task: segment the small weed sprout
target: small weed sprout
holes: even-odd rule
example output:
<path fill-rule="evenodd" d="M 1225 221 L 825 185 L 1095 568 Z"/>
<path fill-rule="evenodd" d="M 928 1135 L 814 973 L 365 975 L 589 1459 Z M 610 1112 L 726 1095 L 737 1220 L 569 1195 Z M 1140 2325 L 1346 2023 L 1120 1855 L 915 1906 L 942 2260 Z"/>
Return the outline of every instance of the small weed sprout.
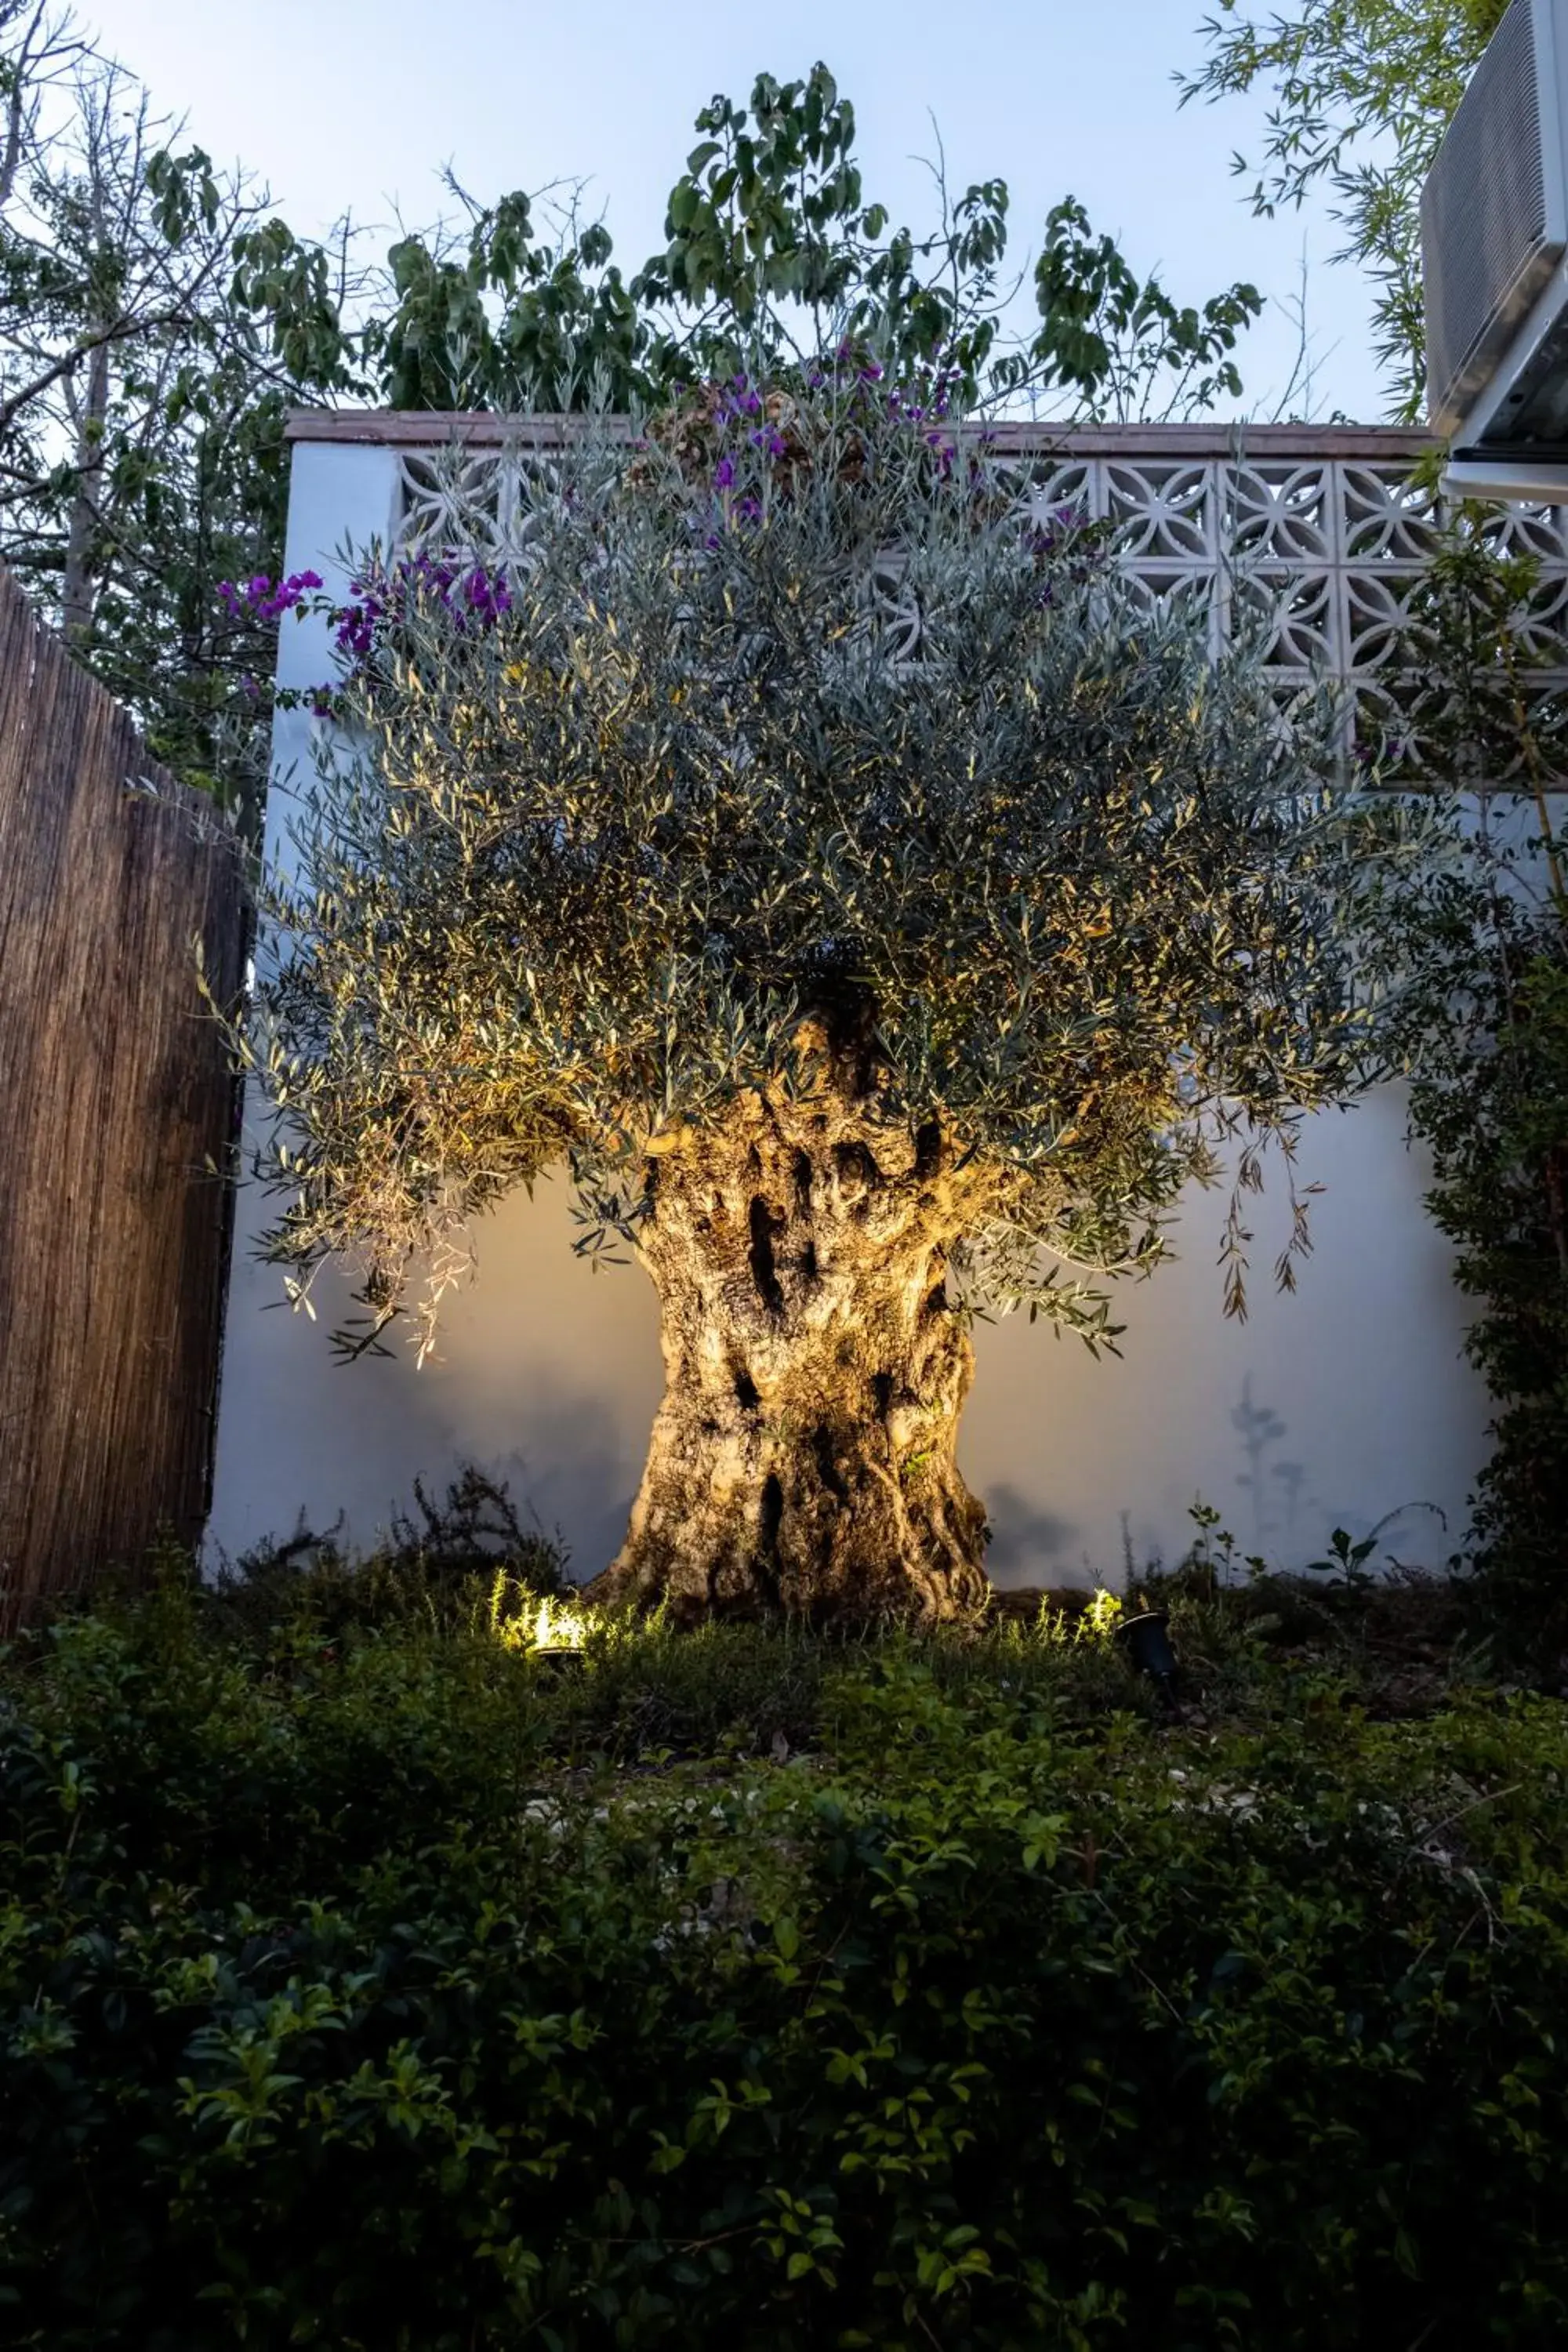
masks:
<path fill-rule="evenodd" d="M 1079 1619 L 1078 1638 L 1081 1641 L 1106 1642 L 1112 1637 L 1122 1616 L 1122 1603 L 1120 1598 L 1103 1587 L 1094 1591 L 1087 1609 Z"/>
<path fill-rule="evenodd" d="M 1237 1568 L 1244 1568 L 1252 1582 L 1269 1573 L 1267 1560 L 1258 1554 L 1239 1555 L 1237 1538 L 1222 1523 L 1219 1510 L 1198 1496 L 1186 1514 L 1197 1531 L 1182 1566 L 1206 1576 L 1212 1593 L 1236 1582 Z"/>
<path fill-rule="evenodd" d="M 497 1570 L 491 1585 L 486 1612 L 489 1634 L 510 1651 L 583 1650 L 592 1624 L 588 1612 L 557 1598 L 536 1595 L 503 1568 Z"/>
<path fill-rule="evenodd" d="M 1042 1601 L 1035 1627 L 1039 1639 L 1048 1646 L 1071 1647 L 1109 1643 L 1122 1618 L 1123 1603 L 1120 1597 L 1104 1588 L 1097 1588 L 1081 1612 L 1073 1612 L 1052 1604 L 1048 1598 Z"/>

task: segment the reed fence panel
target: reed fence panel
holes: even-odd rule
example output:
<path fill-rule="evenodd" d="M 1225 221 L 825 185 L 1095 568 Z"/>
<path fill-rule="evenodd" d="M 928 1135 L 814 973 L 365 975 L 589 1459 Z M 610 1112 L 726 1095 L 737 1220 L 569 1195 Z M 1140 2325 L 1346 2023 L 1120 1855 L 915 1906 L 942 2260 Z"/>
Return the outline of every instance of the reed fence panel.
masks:
<path fill-rule="evenodd" d="M 198 991 L 195 940 L 219 1002 L 238 1001 L 251 932 L 243 856 L 232 828 L 209 802 L 150 760 L 130 718 L 36 618 L 14 581 L 0 575 L 0 1631 L 116 1564 L 136 1565 L 162 1529 L 192 1542 L 208 1510 L 223 1312 L 229 1259 L 238 1096 L 221 1035 Z"/>

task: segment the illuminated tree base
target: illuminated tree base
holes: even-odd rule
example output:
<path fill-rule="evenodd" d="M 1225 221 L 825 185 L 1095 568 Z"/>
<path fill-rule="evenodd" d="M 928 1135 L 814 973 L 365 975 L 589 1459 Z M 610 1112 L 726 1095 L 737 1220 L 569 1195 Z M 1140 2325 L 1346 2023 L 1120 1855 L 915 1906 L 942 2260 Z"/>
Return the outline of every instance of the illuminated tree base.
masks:
<path fill-rule="evenodd" d="M 624 1548 L 591 1591 L 595 1600 L 670 1604 L 680 1616 L 787 1612 L 817 1619 L 887 1614 L 945 1621 L 973 1613 L 984 1602 L 985 1516 L 955 1465 L 957 1423 L 973 1372 L 970 1339 L 945 1290 L 948 1253 L 961 1226 L 960 1191 L 934 1128 L 920 1138 L 871 1122 L 841 1095 L 800 1101 L 748 1097 L 723 1128 L 682 1134 L 652 1162 L 652 1209 L 639 1234 L 639 1252 L 660 1294 L 667 1386 Z"/>

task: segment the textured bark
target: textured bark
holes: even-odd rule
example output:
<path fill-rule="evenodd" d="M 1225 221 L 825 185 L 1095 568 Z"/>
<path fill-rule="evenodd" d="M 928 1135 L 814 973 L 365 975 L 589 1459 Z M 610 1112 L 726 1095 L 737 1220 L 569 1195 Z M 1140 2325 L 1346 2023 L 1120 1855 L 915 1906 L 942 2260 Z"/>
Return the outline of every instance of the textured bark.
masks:
<path fill-rule="evenodd" d="M 955 1465 L 956 1428 L 973 1369 L 968 1332 L 945 1295 L 948 1252 L 964 1228 L 963 1187 L 935 1126 L 919 1137 L 875 1123 L 844 1092 L 799 1102 L 745 1097 L 722 1128 L 683 1132 L 650 1162 L 651 1207 L 638 1245 L 660 1297 L 667 1386 L 622 1552 L 593 1590 L 599 1599 L 669 1603 L 684 1615 L 784 1610 L 816 1618 L 888 1612 L 944 1619 L 971 1612 L 984 1598 L 984 1515 Z"/>

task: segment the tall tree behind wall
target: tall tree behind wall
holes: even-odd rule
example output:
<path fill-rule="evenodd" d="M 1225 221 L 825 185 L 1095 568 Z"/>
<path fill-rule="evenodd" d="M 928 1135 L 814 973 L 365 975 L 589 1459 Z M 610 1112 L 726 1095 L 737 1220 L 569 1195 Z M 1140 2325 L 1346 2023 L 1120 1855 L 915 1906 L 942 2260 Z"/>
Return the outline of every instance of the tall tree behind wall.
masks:
<path fill-rule="evenodd" d="M 270 567 L 279 543 L 288 487 L 281 426 L 289 406 L 351 385 L 339 316 L 344 286 L 325 249 L 300 246 L 271 214 L 266 194 L 241 174 L 216 173 L 204 150 L 185 145 L 131 76 L 95 48 L 67 14 L 29 0 L 0 0 L 0 557 L 63 633 L 73 654 L 130 707 L 144 728 L 150 751 L 188 781 L 253 810 L 266 762 L 266 712 L 247 680 L 257 649 L 226 616 L 216 583 Z"/>
<path fill-rule="evenodd" d="M 1418 419 L 1425 402 L 1425 348 L 1419 226 L 1420 189 L 1470 75 L 1508 6 L 1508 0 L 1298 0 L 1260 13 L 1247 0 L 1219 0 L 1218 13 L 1203 22 L 1210 53 L 1198 71 L 1179 77 L 1184 100 L 1265 93 L 1270 102 L 1259 151 L 1234 156 L 1234 171 L 1252 183 L 1247 198 L 1258 215 L 1300 206 L 1313 192 L 1326 191 L 1345 240 L 1336 258 L 1364 268 L 1376 288 L 1373 324 L 1394 416 L 1405 423 Z"/>

